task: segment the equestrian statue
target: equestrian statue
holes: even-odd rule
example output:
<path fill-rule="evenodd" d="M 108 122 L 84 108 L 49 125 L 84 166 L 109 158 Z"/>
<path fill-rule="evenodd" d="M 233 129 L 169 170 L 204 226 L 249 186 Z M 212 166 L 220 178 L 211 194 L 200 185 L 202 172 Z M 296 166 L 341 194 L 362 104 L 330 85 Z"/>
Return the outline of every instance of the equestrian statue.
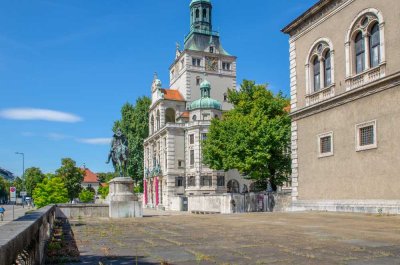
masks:
<path fill-rule="evenodd" d="M 107 162 L 105 163 L 109 164 L 111 159 L 115 172 L 118 172 L 120 177 L 126 177 L 127 175 L 127 168 L 129 152 L 128 147 L 128 143 L 126 138 L 122 133 L 120 129 L 118 129 L 116 133 L 113 135 L 113 139 L 112 139 L 110 151 Z"/>

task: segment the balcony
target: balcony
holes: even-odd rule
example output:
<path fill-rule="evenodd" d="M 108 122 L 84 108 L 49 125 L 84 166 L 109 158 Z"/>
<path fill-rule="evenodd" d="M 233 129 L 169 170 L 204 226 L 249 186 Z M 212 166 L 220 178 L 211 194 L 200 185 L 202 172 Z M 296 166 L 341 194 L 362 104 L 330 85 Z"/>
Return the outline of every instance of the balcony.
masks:
<path fill-rule="evenodd" d="M 306 106 L 310 106 L 326 100 L 335 96 L 335 85 L 333 84 L 321 90 L 316 92 L 314 92 L 311 94 L 306 95 Z"/>
<path fill-rule="evenodd" d="M 363 72 L 352 77 L 346 79 L 346 91 L 352 90 L 363 86 L 367 84 L 375 81 L 385 76 L 386 68 L 386 63 L 381 63 L 379 66 L 369 69 Z"/>

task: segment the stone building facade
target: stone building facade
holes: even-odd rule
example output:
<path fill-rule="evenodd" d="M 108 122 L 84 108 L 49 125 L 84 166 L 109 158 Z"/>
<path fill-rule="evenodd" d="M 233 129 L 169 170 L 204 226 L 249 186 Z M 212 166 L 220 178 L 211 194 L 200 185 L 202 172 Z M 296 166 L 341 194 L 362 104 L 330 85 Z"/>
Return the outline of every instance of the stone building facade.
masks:
<path fill-rule="evenodd" d="M 152 85 L 152 102 L 149 112 L 149 136 L 144 142 L 144 205 L 148 207 L 158 207 L 168 209 L 175 209 L 173 203 L 174 199 L 180 196 L 202 195 L 242 191 L 245 184 L 249 188 L 249 181 L 244 179 L 235 169 L 228 172 L 213 170 L 202 163 L 201 141 L 207 137 L 207 133 L 212 119 L 221 118 L 223 111 L 233 108 L 227 101 L 227 89 L 236 89 L 236 57 L 229 54 L 222 46 L 218 32 L 212 31 L 212 4 L 210 0 L 192 0 L 190 4 L 190 31 L 184 41 L 184 50 L 177 46 L 174 63 L 169 67 L 170 75 L 169 89 L 164 89 L 160 80 L 155 76 Z"/>
<path fill-rule="evenodd" d="M 307 209 L 341 211 L 387 212 L 400 213 L 400 161 L 399 157 L 400 147 L 400 54 L 398 44 L 400 40 L 400 0 L 321 0 L 287 26 L 282 31 L 290 36 L 290 71 L 291 93 L 292 139 L 292 196 L 294 209 L 302 210 Z"/>

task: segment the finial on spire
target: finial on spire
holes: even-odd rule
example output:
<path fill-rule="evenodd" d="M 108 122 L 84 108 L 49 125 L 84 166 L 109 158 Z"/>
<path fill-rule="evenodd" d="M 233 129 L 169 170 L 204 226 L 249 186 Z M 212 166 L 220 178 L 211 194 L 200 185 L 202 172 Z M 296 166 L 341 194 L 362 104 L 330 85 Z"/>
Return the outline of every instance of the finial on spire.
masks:
<path fill-rule="evenodd" d="M 158 75 L 157 72 L 154 72 L 153 80 L 154 80 L 158 79 Z"/>

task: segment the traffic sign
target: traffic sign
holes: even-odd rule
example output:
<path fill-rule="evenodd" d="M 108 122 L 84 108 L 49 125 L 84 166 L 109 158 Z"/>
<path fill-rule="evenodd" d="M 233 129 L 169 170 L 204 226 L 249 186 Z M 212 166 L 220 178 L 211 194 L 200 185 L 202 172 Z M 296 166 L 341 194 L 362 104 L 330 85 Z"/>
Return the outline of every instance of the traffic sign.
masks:
<path fill-rule="evenodd" d="M 27 192 L 25 191 L 21 191 L 20 194 L 20 196 L 27 196 Z"/>
<path fill-rule="evenodd" d="M 10 201 L 15 202 L 16 200 L 16 187 L 10 187 Z"/>

